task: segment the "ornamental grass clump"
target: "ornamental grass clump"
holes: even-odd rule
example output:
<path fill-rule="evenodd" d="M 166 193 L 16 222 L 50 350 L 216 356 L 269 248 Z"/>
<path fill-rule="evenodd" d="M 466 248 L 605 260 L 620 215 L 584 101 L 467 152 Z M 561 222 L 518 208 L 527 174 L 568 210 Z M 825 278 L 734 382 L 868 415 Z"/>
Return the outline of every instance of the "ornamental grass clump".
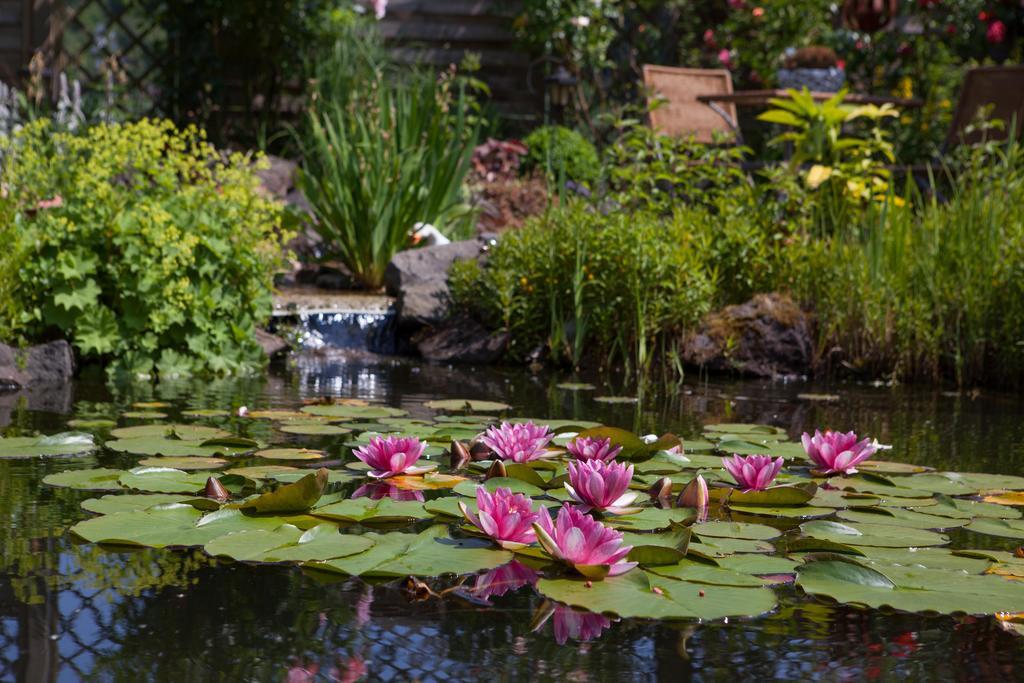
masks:
<path fill-rule="evenodd" d="M 448 72 L 439 78 L 424 72 L 396 73 L 383 57 L 374 60 L 355 54 L 340 42 L 320 63 L 303 132 L 297 135 L 303 158 L 297 182 L 312 207 L 316 229 L 324 241 L 325 255 L 339 258 L 361 284 L 372 289 L 382 287 L 385 267 L 396 252 L 411 246 L 410 235 L 417 223 L 429 223 L 450 234 L 463 232 L 469 215 L 461 200 L 462 184 L 469 170 L 477 129 L 471 117 L 472 101 L 465 82 Z"/>
<path fill-rule="evenodd" d="M 203 132 L 192 127 L 178 129 L 170 122 L 144 119 L 130 124 L 99 124 L 80 134 L 56 131 L 51 120 L 37 119 L 9 138 L 0 138 L 4 158 L 0 202 L 0 336 L 26 343 L 67 338 L 86 361 L 101 361 L 133 375 L 244 372 L 263 366 L 264 354 L 255 340 L 255 328 L 270 318 L 273 274 L 285 265 L 283 243 L 288 239 L 279 205 L 261 195 L 249 156 L 223 153 L 206 142 Z"/>

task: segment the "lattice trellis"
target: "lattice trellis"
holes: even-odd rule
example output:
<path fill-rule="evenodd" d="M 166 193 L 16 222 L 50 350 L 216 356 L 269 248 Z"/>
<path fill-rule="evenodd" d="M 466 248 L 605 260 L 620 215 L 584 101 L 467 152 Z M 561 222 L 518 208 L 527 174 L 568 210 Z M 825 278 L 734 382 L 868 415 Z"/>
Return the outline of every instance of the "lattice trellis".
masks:
<path fill-rule="evenodd" d="M 166 35 L 160 20 L 164 7 L 162 0 L 67 0 L 58 6 L 52 16 L 54 41 L 48 61 L 53 73 L 63 72 L 81 81 L 86 91 L 108 97 L 113 90 L 118 104 L 132 114 L 154 114 L 158 95 L 157 80 L 162 70 L 167 67 Z"/>

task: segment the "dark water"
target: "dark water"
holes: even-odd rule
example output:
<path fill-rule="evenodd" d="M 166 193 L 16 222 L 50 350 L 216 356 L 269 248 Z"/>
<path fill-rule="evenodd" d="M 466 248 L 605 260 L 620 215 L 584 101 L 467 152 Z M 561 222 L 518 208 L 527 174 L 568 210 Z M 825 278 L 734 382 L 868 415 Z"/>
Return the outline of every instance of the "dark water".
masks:
<path fill-rule="evenodd" d="M 765 617 L 704 624 L 625 621 L 591 624 L 590 642 L 557 642 L 553 619 L 533 632 L 531 622 L 542 601 L 528 588 L 494 599 L 494 607 L 480 607 L 455 595 L 417 600 L 401 582 L 370 585 L 356 578 L 329 583 L 295 569 L 216 563 L 199 553 L 152 550 L 113 552 L 72 542 L 64 530 L 84 516 L 78 503 L 92 494 L 42 486 L 44 474 L 76 467 L 124 464 L 114 456 L 93 458 L 0 462 L 0 681 L 357 681 L 413 681 L 540 680 L 575 681 L 732 680 L 1017 680 L 1024 675 L 1024 641 L 1002 631 L 994 620 L 895 614 L 833 606 L 804 597 L 794 587 L 780 588 L 780 609 Z M 296 407 L 303 397 L 328 395 L 370 398 L 423 415 L 422 401 L 440 397 L 492 398 L 513 404 L 517 414 L 539 417 L 592 419 L 642 432 L 669 431 L 696 437 L 703 423 L 721 420 L 768 423 L 785 427 L 792 437 L 815 427 L 853 428 L 895 445 L 892 459 L 966 471 L 1024 473 L 1024 399 L 1010 395 L 951 395 L 930 389 L 693 381 L 668 396 L 647 396 L 641 406 L 596 404 L 590 395 L 557 390 L 555 377 L 524 372 L 423 366 L 404 361 L 311 359 L 256 379 L 115 387 L 85 382 L 56 391 L 0 397 L 0 428 L 6 434 L 61 431 L 72 415 L 117 414 L 135 401 L 162 400 L 173 403 L 172 415 L 184 408 Z M 839 393 L 841 401 L 825 404 L 796 398 L 805 391 Z M 964 533 L 975 547 L 1013 547 L 996 539 Z"/>

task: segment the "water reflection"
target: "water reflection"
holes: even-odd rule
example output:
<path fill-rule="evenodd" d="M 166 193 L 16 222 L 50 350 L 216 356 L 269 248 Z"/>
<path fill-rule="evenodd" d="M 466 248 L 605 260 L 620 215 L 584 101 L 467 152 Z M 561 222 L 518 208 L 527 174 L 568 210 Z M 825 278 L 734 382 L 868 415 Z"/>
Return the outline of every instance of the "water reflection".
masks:
<path fill-rule="evenodd" d="M 393 681 L 532 680 L 629 681 L 734 678 L 860 680 L 923 679 L 1014 680 L 1024 664 L 1023 644 L 991 619 L 958 619 L 866 611 L 807 600 L 792 586 L 779 586 L 780 610 L 763 618 L 704 624 L 677 624 L 611 620 L 547 604 L 527 585 L 534 580 L 529 567 L 508 565 L 462 582 L 433 586 L 436 597 L 420 600 L 399 581 L 372 586 L 360 580 L 329 580 L 294 569 L 218 563 L 197 552 L 151 550 L 113 552 L 69 541 L 64 529 L 84 516 L 79 503 L 94 494 L 42 486 L 45 474 L 74 467 L 124 466 L 123 456 L 101 454 L 82 459 L 0 462 L 0 681 L 150 680 Z M 644 433 L 669 431 L 692 437 L 706 421 L 754 421 L 783 426 L 793 437 L 812 427 L 857 428 L 895 446 L 893 459 L 972 471 L 1019 473 L 1024 467 L 1024 398 L 1009 395 L 947 396 L 938 391 L 841 385 L 813 388 L 814 392 L 839 394 L 839 403 L 798 400 L 808 387 L 751 383 L 693 383 L 637 406 L 596 404 L 587 393 L 557 390 L 555 377 L 512 371 L 418 365 L 404 360 L 360 360 L 319 355 L 261 377 L 112 387 L 83 382 L 52 393 L 0 397 L 0 424 L 6 434 L 63 431 L 69 418 L 113 416 L 136 401 L 172 402 L 172 418 L 183 408 L 295 408 L 305 399 L 329 394 L 371 398 L 427 416 L 421 402 L 438 397 L 496 398 L 515 405 L 524 416 L 592 419 Z M 205 420 L 262 439 L 278 438 L 265 423 L 230 416 Z M 409 495 L 385 484 L 361 492 L 368 497 Z"/>

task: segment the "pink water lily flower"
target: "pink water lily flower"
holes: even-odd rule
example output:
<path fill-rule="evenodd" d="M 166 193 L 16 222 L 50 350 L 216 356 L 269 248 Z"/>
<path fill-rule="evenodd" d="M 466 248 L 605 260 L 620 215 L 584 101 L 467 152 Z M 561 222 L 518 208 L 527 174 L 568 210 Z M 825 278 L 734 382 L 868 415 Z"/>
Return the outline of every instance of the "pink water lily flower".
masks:
<path fill-rule="evenodd" d="M 766 489 L 778 475 L 785 461 L 781 456 L 774 460 L 770 456 L 754 455 L 743 457 L 735 454 L 730 458 L 722 458 L 723 466 L 733 477 L 744 492 L 751 491 L 760 491 Z"/>
<path fill-rule="evenodd" d="M 827 430 L 824 434 L 817 430 L 812 438 L 807 432 L 802 435 L 802 444 L 808 456 L 819 468 L 828 474 L 837 473 L 852 474 L 857 472 L 856 465 L 871 457 L 879 448 L 877 441 L 866 439 L 858 441 L 857 435 L 853 432 L 844 433 Z"/>
<path fill-rule="evenodd" d="M 559 645 L 564 645 L 570 639 L 581 642 L 592 641 L 599 637 L 604 630 L 610 627 L 612 622 L 608 618 L 601 614 L 580 611 L 560 605 L 555 607 L 552 619 L 555 639 Z"/>
<path fill-rule="evenodd" d="M 386 437 L 371 437 L 369 444 L 354 450 L 354 455 L 371 468 L 370 477 L 381 479 L 402 474 L 413 475 L 428 471 L 432 468 L 418 468 L 414 466 L 428 445 L 416 438 L 408 437 L 388 436 Z"/>
<path fill-rule="evenodd" d="M 597 460 L 612 461 L 622 450 L 620 446 L 612 447 L 610 438 L 577 437 L 566 444 L 567 451 L 578 460 L 583 461 Z"/>
<path fill-rule="evenodd" d="M 623 546 L 623 534 L 605 526 L 581 511 L 569 505 L 564 505 L 559 511 L 556 521 L 552 522 L 549 511 L 543 507 L 534 528 L 538 542 L 551 557 L 572 566 L 583 575 L 595 579 L 620 575 L 635 567 L 638 563 L 623 561 L 633 546 Z"/>
<path fill-rule="evenodd" d="M 514 560 L 478 576 L 472 591 L 475 596 L 485 600 L 495 596 L 500 596 L 525 586 L 535 584 L 539 578 L 539 574 L 534 570 Z"/>
<path fill-rule="evenodd" d="M 500 426 L 489 428 L 480 439 L 482 443 L 488 447 L 502 460 L 511 460 L 517 463 L 523 463 L 538 459 L 544 455 L 547 446 L 554 436 L 547 426 L 537 425 L 531 422 L 511 424 L 504 421 Z"/>
<path fill-rule="evenodd" d="M 568 466 L 568 481 L 564 485 L 572 500 L 580 504 L 580 512 L 587 512 L 593 510 L 620 513 L 626 512 L 629 505 L 634 502 L 639 494 L 628 490 L 634 471 L 633 465 L 597 460 L 569 462 Z"/>
<path fill-rule="evenodd" d="M 509 488 L 498 487 L 492 495 L 482 485 L 476 492 L 478 512 L 474 515 L 461 500 L 459 506 L 466 520 L 504 548 L 511 550 L 519 549 L 533 543 L 536 539 L 533 524 L 539 519 L 539 513 L 534 511 L 531 499 L 523 494 L 513 494 Z"/>

